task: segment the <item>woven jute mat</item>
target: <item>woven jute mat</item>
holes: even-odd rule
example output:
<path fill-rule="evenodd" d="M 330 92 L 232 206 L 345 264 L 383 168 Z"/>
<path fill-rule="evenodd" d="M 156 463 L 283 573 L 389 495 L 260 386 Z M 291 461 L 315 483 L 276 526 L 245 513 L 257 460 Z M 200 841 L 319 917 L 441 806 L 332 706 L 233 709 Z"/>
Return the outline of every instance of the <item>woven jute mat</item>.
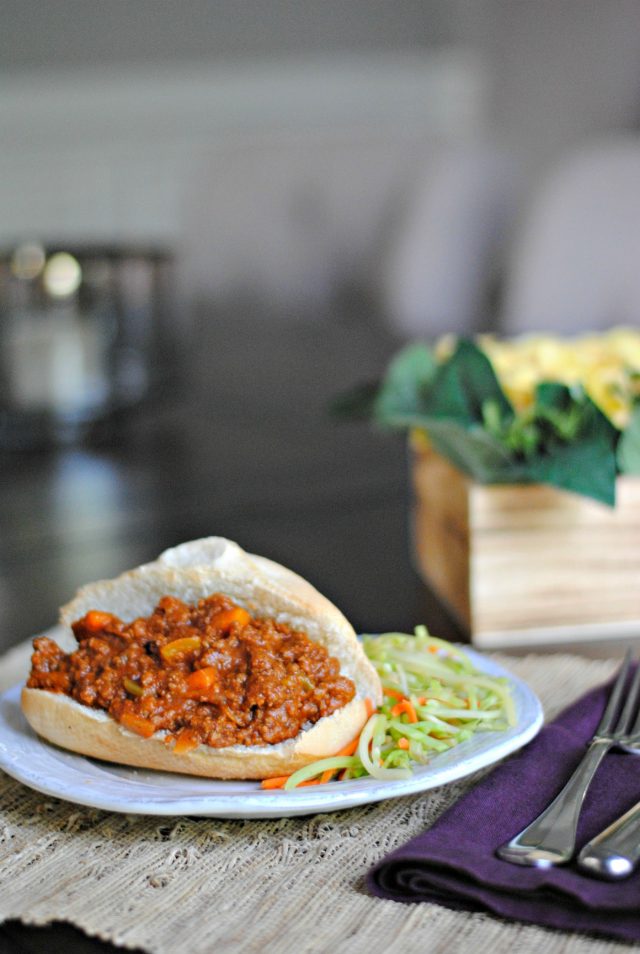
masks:
<path fill-rule="evenodd" d="M 0 920 L 14 918 L 35 926 L 65 920 L 90 934 L 124 947 L 139 947 L 154 954 L 244 952 L 363 954 L 421 952 L 496 954 L 516 952 L 611 952 L 628 950 L 631 945 L 502 921 L 488 915 L 457 912 L 432 904 L 407 905 L 370 898 L 363 885 L 369 866 L 428 826 L 470 786 L 477 782 L 480 775 L 419 795 L 329 814 L 293 819 L 244 821 L 186 818 L 149 818 L 108 813 L 67 803 L 32 792 L 0 772 Z M 616 662 L 557 655 L 497 659 L 532 686 L 550 718 L 578 695 L 612 675 Z M 0 685 L 4 688 L 22 679 L 27 666 L 29 647 L 21 646 L 0 660 Z"/>

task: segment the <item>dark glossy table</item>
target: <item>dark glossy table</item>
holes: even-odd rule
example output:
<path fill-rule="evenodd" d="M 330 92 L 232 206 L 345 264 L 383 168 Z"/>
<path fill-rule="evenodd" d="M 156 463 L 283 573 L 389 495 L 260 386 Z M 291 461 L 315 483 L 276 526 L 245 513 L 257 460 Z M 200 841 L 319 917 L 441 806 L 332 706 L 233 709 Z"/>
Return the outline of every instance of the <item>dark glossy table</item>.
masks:
<path fill-rule="evenodd" d="M 159 397 L 116 422 L 89 445 L 54 450 L 3 454 L 0 466 L 0 646 L 3 650 L 55 622 L 57 608 L 84 582 L 113 575 L 157 555 L 164 548 L 198 536 L 221 535 L 237 540 L 245 549 L 272 557 L 301 573 L 338 604 L 359 631 L 409 630 L 422 621 L 449 639 L 461 634 L 417 577 L 411 564 L 408 517 L 409 496 L 403 438 L 374 431 L 365 424 L 336 424 L 327 413 L 329 398 L 350 385 L 379 374 L 398 344 L 387 330 L 354 314 L 354 309 L 302 321 L 202 309 L 195 319 L 181 369 Z M 32 930 L 11 922 L 0 929 L 0 953 L 66 949 L 71 953 L 114 949 L 65 926 Z"/>

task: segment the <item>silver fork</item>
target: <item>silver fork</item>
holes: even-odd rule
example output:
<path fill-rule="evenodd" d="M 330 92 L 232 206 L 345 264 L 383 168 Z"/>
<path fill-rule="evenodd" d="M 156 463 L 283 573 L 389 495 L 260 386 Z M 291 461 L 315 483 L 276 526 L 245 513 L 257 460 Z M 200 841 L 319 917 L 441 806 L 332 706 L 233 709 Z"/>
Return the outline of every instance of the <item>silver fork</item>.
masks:
<path fill-rule="evenodd" d="M 605 754 L 614 746 L 620 744 L 632 744 L 640 733 L 640 716 L 637 711 L 640 694 L 640 664 L 632 680 L 620 716 L 615 718 L 622 701 L 631 661 L 631 650 L 628 650 L 609 697 L 606 709 L 584 756 L 567 783 L 551 804 L 525 829 L 497 850 L 498 856 L 505 861 L 526 866 L 547 867 L 567 863 L 574 854 L 578 820 L 586 792 Z"/>

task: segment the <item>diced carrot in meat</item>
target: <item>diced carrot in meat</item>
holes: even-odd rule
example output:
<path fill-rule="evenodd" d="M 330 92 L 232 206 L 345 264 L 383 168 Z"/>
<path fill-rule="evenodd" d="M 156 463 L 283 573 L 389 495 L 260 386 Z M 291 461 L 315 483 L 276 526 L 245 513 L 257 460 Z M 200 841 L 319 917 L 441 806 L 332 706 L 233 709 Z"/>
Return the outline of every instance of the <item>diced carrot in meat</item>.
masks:
<path fill-rule="evenodd" d="M 185 653 L 194 652 L 200 648 L 202 639 L 198 636 L 187 636 L 171 641 L 160 648 L 160 654 L 165 662 L 170 662 Z"/>
<path fill-rule="evenodd" d="M 210 689 L 218 682 L 219 678 L 218 672 L 215 667 L 206 667 L 194 671 L 187 679 L 187 683 L 190 690 L 194 692 L 205 692 Z"/>
<path fill-rule="evenodd" d="M 193 731 L 186 729 L 179 734 L 173 749 L 174 754 L 184 754 L 196 748 L 199 744 L 199 740 Z"/>
<path fill-rule="evenodd" d="M 133 732 L 145 738 L 151 737 L 155 731 L 155 727 L 152 721 L 143 717 L 137 715 L 134 713 L 126 712 L 121 715 L 120 721 L 123 726 Z"/>
<path fill-rule="evenodd" d="M 98 632 L 104 629 L 112 620 L 112 615 L 108 613 L 96 610 L 91 610 L 84 616 L 84 625 L 87 630 L 91 632 Z"/>
<path fill-rule="evenodd" d="M 212 622 L 218 627 L 222 629 L 229 629 L 235 622 L 244 628 L 250 621 L 251 617 L 247 611 L 240 607 L 236 607 L 228 610 L 223 610 L 215 615 Z"/>

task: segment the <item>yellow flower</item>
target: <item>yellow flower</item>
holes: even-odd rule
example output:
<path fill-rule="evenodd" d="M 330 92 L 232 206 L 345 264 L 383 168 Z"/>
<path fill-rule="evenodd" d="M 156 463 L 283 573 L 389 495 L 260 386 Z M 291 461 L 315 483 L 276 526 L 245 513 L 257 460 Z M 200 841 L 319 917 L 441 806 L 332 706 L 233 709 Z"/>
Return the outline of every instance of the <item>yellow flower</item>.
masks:
<path fill-rule="evenodd" d="M 618 428 L 624 428 L 629 418 L 633 401 L 640 393 L 640 332 L 627 328 L 618 328 L 604 334 L 565 339 L 550 335 L 538 335 L 506 340 L 487 335 L 478 336 L 478 345 L 487 355 L 505 392 L 518 412 L 530 407 L 534 400 L 536 386 L 543 381 L 555 382 L 568 385 L 581 384 L 592 399 Z"/>

